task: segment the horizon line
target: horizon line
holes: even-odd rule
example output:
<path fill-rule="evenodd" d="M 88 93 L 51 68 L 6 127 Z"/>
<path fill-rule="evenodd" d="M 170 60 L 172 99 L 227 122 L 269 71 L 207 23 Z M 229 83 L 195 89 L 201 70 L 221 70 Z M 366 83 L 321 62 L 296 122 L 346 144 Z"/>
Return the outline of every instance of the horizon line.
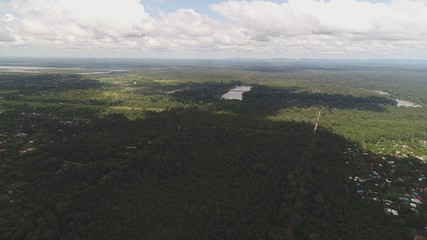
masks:
<path fill-rule="evenodd" d="M 427 58 L 306 58 L 297 58 L 275 57 L 234 57 L 212 58 L 197 58 L 175 57 L 99 57 L 77 56 L 0 56 L 0 59 L 64 59 L 62 60 L 71 59 L 103 60 L 167 60 L 262 60 L 282 60 L 305 61 L 314 61 L 318 60 L 325 61 L 427 61 Z"/>

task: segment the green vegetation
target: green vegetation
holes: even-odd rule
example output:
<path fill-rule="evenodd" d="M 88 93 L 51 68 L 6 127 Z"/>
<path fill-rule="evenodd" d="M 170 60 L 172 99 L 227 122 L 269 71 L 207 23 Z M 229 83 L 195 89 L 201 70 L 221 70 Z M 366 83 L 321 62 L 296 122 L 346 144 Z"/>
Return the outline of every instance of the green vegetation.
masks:
<path fill-rule="evenodd" d="M 78 70 L 36 73 L 0 73 L 0 239 L 279 239 L 413 239 L 414 235 L 423 235 L 427 220 L 427 208 L 422 204 L 417 206 L 417 212 L 398 204 L 399 217 L 385 215 L 383 205 L 372 201 L 373 197 L 398 201 L 403 195 L 427 188 L 427 181 L 419 180 L 427 171 L 415 158 L 427 155 L 427 108 L 397 108 L 395 97 L 426 105 L 427 73 L 422 71 L 378 70 L 361 71 L 356 68 L 335 69 L 316 67 L 278 67 L 271 65 L 247 67 L 237 64 L 211 66 L 154 66 L 140 68 L 129 64 L 130 71 L 101 74 L 79 74 Z M 251 85 L 253 90 L 244 94 L 244 101 L 220 99 L 221 95 L 236 85 Z M 372 181 L 349 181 L 349 177 L 372 178 L 372 170 L 393 180 L 388 186 Z M 396 167 L 379 168 L 380 161 L 394 160 Z M 390 96 L 380 95 L 373 90 L 388 92 Z M 426 198 L 427 190 L 419 196 Z"/>

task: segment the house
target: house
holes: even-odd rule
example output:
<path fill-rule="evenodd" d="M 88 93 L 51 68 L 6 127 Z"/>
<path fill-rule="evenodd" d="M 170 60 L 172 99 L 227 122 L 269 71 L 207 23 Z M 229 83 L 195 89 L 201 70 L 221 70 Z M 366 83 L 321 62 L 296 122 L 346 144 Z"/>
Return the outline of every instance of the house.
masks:
<path fill-rule="evenodd" d="M 392 160 L 388 160 L 387 163 L 389 165 L 393 165 L 396 163 Z"/>
<path fill-rule="evenodd" d="M 395 210 L 388 208 L 384 208 L 384 211 L 386 215 L 389 215 L 398 216 L 398 212 Z"/>
<path fill-rule="evenodd" d="M 24 138 L 28 136 L 28 134 L 21 132 L 20 132 L 15 135 L 15 136 L 20 138 Z"/>
<path fill-rule="evenodd" d="M 35 150 L 37 149 L 33 148 L 28 148 L 30 149 L 23 150 L 19 152 L 19 153 L 23 154 L 34 151 Z"/>

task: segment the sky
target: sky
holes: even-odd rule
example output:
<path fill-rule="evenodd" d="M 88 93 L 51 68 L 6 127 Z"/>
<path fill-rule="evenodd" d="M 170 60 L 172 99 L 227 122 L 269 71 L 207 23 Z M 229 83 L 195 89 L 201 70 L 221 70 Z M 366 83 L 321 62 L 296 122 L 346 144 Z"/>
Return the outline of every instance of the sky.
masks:
<path fill-rule="evenodd" d="M 427 0 L 245 0 L 96 0 L 0 0 L 0 57 L 103 57 L 126 58 L 319 58 L 342 59 L 427 59 Z"/>

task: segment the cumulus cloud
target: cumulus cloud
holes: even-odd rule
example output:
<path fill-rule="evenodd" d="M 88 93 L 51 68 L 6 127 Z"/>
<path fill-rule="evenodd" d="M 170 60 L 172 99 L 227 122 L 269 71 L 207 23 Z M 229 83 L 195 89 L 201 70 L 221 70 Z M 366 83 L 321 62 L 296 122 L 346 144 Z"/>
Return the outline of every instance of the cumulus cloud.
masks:
<path fill-rule="evenodd" d="M 230 1 L 211 5 L 211 9 L 221 14 L 227 19 L 235 24 L 244 26 L 249 29 L 267 34 L 286 35 L 327 34 L 340 34 L 344 33 L 353 34 L 398 34 L 405 35 L 409 34 L 418 35 L 425 35 L 427 32 L 427 2 L 419 0 L 398 0 L 388 3 L 372 3 L 364 1 L 350 0 L 332 0 L 328 1 L 320 0 L 290 0 L 282 4 L 279 4 L 256 0 L 258 1 Z"/>
<path fill-rule="evenodd" d="M 13 14 L 5 14 L 2 19 L 4 23 L 5 22 L 6 23 L 14 21 L 17 19 Z"/>
<path fill-rule="evenodd" d="M 92 0 L 88 1 L 82 0 L 12 0 L 8 5 L 7 9 L 22 16 L 18 19 L 11 14 L 6 14 L 2 19 L 8 19 L 6 25 L 11 29 L 10 32 L 17 36 L 18 41 L 27 42 L 31 39 L 35 44 L 76 45 L 88 46 L 101 43 L 107 44 L 114 41 L 115 39 L 130 35 L 135 36 L 141 36 L 152 28 L 152 20 L 138 0 L 126 0 L 114 1 Z"/>
<path fill-rule="evenodd" d="M 192 50 L 207 50 L 225 48 L 229 46 L 241 47 L 245 41 L 243 33 L 233 28 L 228 28 L 204 15 L 198 13 L 191 9 L 182 9 L 169 13 L 160 12 L 158 17 L 151 16 L 139 0 L 13 0 L 2 8 L 14 13 L 6 14 L 1 18 L 4 26 L 1 36 L 15 36 L 15 45 L 25 45 L 48 46 L 61 48 L 116 48 L 150 50 L 165 50 L 169 49 Z M 15 17 L 15 14 L 21 17 Z"/>
<path fill-rule="evenodd" d="M 4 33 L 1 29 L 0 31 L 0 42 L 13 42 L 15 39 L 11 36 L 6 33 Z"/>
<path fill-rule="evenodd" d="M 231 1 L 218 4 L 213 4 L 211 8 L 222 15 L 227 19 L 237 25 L 242 26 L 257 31 L 272 35 L 282 34 L 285 35 L 302 35 L 311 33 L 316 25 L 316 19 L 311 15 L 303 13 L 304 12 L 295 11 L 286 4 L 280 5 L 271 2 L 261 1 L 254 1 L 250 2 L 244 1 Z"/>
<path fill-rule="evenodd" d="M 196 13 L 194 10 L 188 9 L 180 9 L 175 12 L 166 14 L 162 12 L 156 24 L 156 31 L 152 34 L 157 36 L 161 39 L 167 39 L 168 42 L 172 43 L 175 48 L 185 47 L 190 48 L 195 48 L 199 50 L 206 50 L 210 51 L 224 48 L 224 49 L 232 47 L 239 48 L 243 46 L 248 45 L 247 38 L 242 32 L 235 28 L 226 28 L 220 23 L 211 19 L 207 16 Z"/>
<path fill-rule="evenodd" d="M 313 49 L 306 54 L 314 53 L 318 54 L 327 53 L 345 54 L 350 53 L 378 53 L 377 49 L 386 50 L 388 54 L 392 55 L 393 51 L 405 44 L 409 44 L 408 40 L 415 40 L 410 43 L 425 47 L 427 43 L 427 1 L 419 0 L 396 0 L 386 3 L 374 3 L 366 1 L 350 0 L 289 0 L 281 4 L 265 1 L 254 0 L 256 1 L 229 1 L 211 5 L 212 10 L 222 15 L 230 25 L 243 27 L 249 34 L 253 35 L 252 39 L 268 41 L 273 49 L 298 49 L 302 54 L 308 49 Z M 420 50 L 426 50 L 420 46 Z M 423 52 L 425 58 L 426 52 Z"/>
<path fill-rule="evenodd" d="M 173 12 L 159 12 L 154 16 L 149 14 L 142 1 L 138 0 L 11 0 L 0 4 L 0 48 L 12 51 L 14 47 L 25 46 L 29 48 L 46 47 L 61 49 L 121 49 L 133 51 L 164 51 L 225 52 L 233 56 L 240 53 L 252 53 L 257 56 L 268 55 L 310 57 L 324 55 L 348 56 L 352 54 L 367 55 L 386 55 L 401 54 L 407 56 L 427 57 L 427 0 L 392 0 L 386 3 L 377 3 L 361 0 L 289 0 L 279 4 L 267 1 L 256 0 L 252 1 L 225 1 L 210 6 L 213 11 L 223 16 L 223 21 L 214 20 L 192 9 L 179 9 Z"/>

